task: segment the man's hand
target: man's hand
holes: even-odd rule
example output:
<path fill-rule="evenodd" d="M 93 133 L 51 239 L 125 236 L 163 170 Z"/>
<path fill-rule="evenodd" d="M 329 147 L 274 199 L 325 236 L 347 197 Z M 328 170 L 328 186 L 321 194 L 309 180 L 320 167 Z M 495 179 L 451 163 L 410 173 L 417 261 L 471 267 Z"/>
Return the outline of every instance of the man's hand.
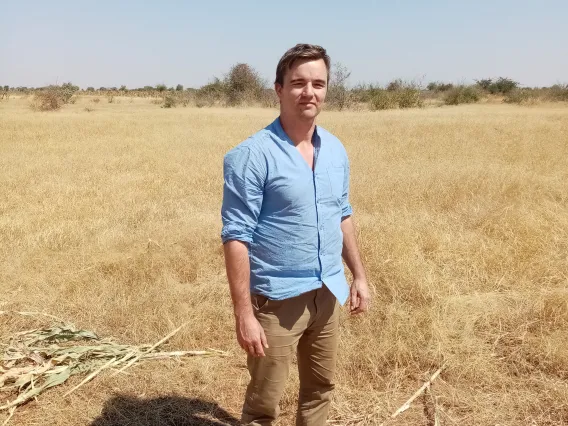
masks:
<path fill-rule="evenodd" d="M 366 279 L 354 279 L 351 286 L 350 297 L 350 315 L 356 315 L 365 312 L 369 309 L 370 301 L 370 295 L 368 285 Z"/>
<path fill-rule="evenodd" d="M 263 328 L 252 313 L 248 315 L 236 316 L 236 327 L 237 339 L 240 346 L 249 354 L 256 357 L 265 357 L 264 348 L 268 348 L 267 340 Z"/>

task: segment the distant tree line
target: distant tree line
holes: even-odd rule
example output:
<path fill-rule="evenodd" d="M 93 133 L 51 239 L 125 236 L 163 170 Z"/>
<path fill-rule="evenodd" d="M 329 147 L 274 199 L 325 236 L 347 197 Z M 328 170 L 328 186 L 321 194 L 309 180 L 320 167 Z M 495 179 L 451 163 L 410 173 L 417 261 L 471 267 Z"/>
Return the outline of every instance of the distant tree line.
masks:
<path fill-rule="evenodd" d="M 334 63 L 331 68 L 326 104 L 326 108 L 339 110 L 363 107 L 367 106 L 374 110 L 421 107 L 428 102 L 434 102 L 450 105 L 477 102 L 487 96 L 500 96 L 505 103 L 530 103 L 538 100 L 557 101 L 568 101 L 568 84 L 557 84 L 551 87 L 533 88 L 521 87 L 520 83 L 510 78 L 504 77 L 479 79 L 473 84 L 467 85 L 436 81 L 430 82 L 424 86 L 418 83 L 396 79 L 385 85 L 360 84 L 350 88 L 347 83 L 351 73 L 342 63 Z M 0 99 L 8 98 L 10 93 L 35 94 L 35 107 L 39 109 L 58 109 L 66 103 L 73 103 L 77 93 L 106 96 L 110 104 L 116 96 L 154 97 L 158 99 L 163 108 L 192 105 L 200 107 L 255 105 L 274 108 L 279 102 L 271 84 L 264 80 L 254 68 L 245 63 L 237 63 L 222 77 L 215 77 L 208 83 L 199 88 L 186 88 L 181 84 L 169 87 L 162 83 L 150 86 L 128 89 L 126 85 L 97 88 L 90 86 L 83 90 L 71 83 L 36 88 L 0 86 Z"/>

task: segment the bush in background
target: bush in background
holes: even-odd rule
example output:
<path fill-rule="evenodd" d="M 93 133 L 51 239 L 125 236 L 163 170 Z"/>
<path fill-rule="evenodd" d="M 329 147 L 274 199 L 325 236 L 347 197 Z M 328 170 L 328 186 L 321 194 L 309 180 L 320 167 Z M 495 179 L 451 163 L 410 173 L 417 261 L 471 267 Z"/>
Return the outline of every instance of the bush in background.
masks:
<path fill-rule="evenodd" d="M 210 107 L 221 101 L 224 97 L 225 91 L 224 83 L 218 78 L 214 78 L 213 82 L 209 83 L 197 90 L 196 95 L 196 107 L 203 107 L 205 106 Z"/>
<path fill-rule="evenodd" d="M 420 87 L 416 83 L 410 82 L 406 82 L 400 79 L 396 79 L 388 84 L 385 88 L 376 87 L 368 89 L 370 93 L 369 99 L 371 110 L 381 110 L 397 108 L 404 109 L 422 107 L 423 103 Z"/>
<path fill-rule="evenodd" d="M 421 107 L 423 106 L 423 102 L 421 97 L 421 93 L 418 87 L 411 85 L 406 85 L 396 92 L 396 97 L 397 103 L 399 108 L 403 109 Z"/>
<path fill-rule="evenodd" d="M 52 85 L 47 87 L 36 93 L 32 102 L 31 108 L 38 111 L 53 111 L 58 110 L 65 104 L 72 102 L 73 96 L 80 88 L 69 82 L 61 85 Z"/>
<path fill-rule="evenodd" d="M 503 102 L 513 104 L 535 104 L 538 100 L 538 93 L 532 90 L 528 89 L 516 89 L 511 91 L 504 96 Z"/>
<path fill-rule="evenodd" d="M 547 97 L 549 100 L 556 101 L 564 101 L 568 102 L 568 83 L 566 84 L 556 84 L 550 87 L 550 89 Z"/>
<path fill-rule="evenodd" d="M 475 80 L 478 87 L 483 90 L 491 94 L 501 94 L 505 95 L 509 93 L 514 90 L 519 88 L 519 83 L 509 78 L 504 77 L 500 77 L 494 81 L 493 79 L 487 78 L 488 79 Z"/>
<path fill-rule="evenodd" d="M 444 99 L 444 103 L 447 105 L 457 105 L 462 104 L 475 103 L 479 101 L 481 97 L 479 91 L 476 87 L 460 85 L 453 88 L 446 92 Z"/>
<path fill-rule="evenodd" d="M 178 100 L 177 100 L 175 95 L 171 94 L 167 94 L 164 98 L 162 105 L 162 108 L 174 108 L 177 106 Z"/>
<path fill-rule="evenodd" d="M 451 83 L 434 82 L 430 82 L 427 86 L 427 90 L 433 92 L 437 93 L 442 92 L 446 92 L 454 88 L 454 85 Z"/>
<path fill-rule="evenodd" d="M 381 110 L 392 109 L 396 108 L 397 104 L 394 93 L 382 88 L 378 88 L 373 90 L 369 100 L 371 109 L 374 110 Z"/>

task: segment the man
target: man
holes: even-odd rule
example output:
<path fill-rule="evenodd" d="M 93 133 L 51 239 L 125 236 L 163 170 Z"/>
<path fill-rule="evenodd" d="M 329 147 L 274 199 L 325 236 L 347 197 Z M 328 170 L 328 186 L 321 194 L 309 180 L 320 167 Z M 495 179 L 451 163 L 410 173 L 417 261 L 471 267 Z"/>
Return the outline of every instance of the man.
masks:
<path fill-rule="evenodd" d="M 300 383 L 297 426 L 324 426 L 328 414 L 337 356 L 339 308 L 350 298 L 350 311 L 354 316 L 367 310 L 369 303 L 369 292 L 365 273 L 358 250 L 349 198 L 349 164 L 345 149 L 339 140 L 314 123 L 325 99 L 329 77 L 330 59 L 323 47 L 299 43 L 283 55 L 277 67 L 275 86 L 280 102 L 280 116 L 271 124 L 234 148 L 224 157 L 224 187 L 222 213 L 223 226 L 222 233 L 227 274 L 234 307 L 238 343 L 248 353 L 248 367 L 251 379 L 247 389 L 241 420 L 245 425 L 270 426 L 279 414 L 279 401 L 287 379 L 293 355 L 297 350 Z M 342 256 L 354 276 L 350 290 L 345 277 Z"/>

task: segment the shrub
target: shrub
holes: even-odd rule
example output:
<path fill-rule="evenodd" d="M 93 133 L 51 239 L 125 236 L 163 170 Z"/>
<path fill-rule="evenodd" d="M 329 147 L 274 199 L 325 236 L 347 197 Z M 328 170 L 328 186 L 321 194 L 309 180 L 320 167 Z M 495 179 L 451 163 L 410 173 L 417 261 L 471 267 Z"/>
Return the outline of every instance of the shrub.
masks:
<path fill-rule="evenodd" d="M 93 97 L 92 102 L 98 104 L 100 102 L 100 98 L 94 98 Z"/>
<path fill-rule="evenodd" d="M 54 88 L 54 89 L 59 95 L 61 99 L 64 104 L 69 103 L 69 102 L 72 97 L 79 89 L 79 87 L 72 84 L 73 83 L 67 82 L 69 83 L 65 83 L 60 86 L 49 86 Z"/>
<path fill-rule="evenodd" d="M 422 107 L 423 103 L 420 94 L 420 90 L 415 87 L 407 86 L 397 91 L 395 98 L 399 108 L 404 109 L 416 107 Z"/>
<path fill-rule="evenodd" d="M 482 79 L 480 80 L 475 80 L 477 85 L 483 90 L 488 91 L 493 83 L 492 79 Z"/>
<path fill-rule="evenodd" d="M 516 89 L 511 91 L 507 94 L 503 100 L 503 102 L 507 103 L 524 104 L 535 104 L 538 98 L 537 94 L 532 91 L 528 89 Z"/>
<path fill-rule="evenodd" d="M 496 93 L 507 94 L 518 88 L 519 83 L 509 78 L 499 77 L 496 82 L 493 83 L 490 87 L 491 92 Z"/>
<path fill-rule="evenodd" d="M 552 86 L 551 85 L 549 92 L 548 98 L 553 101 L 568 101 L 568 84 L 556 84 Z"/>
<path fill-rule="evenodd" d="M 396 108 L 397 103 L 394 94 L 384 89 L 373 89 L 370 99 L 370 105 L 372 110 L 383 110 Z"/>
<path fill-rule="evenodd" d="M 467 103 L 474 103 L 480 101 L 480 96 L 479 92 L 475 87 L 471 86 L 462 86 L 464 85 L 455 87 L 447 92 L 443 102 L 447 105 L 457 105 Z"/>
<path fill-rule="evenodd" d="M 178 101 L 174 95 L 169 94 L 165 96 L 163 101 L 162 108 L 174 108 L 178 105 L 177 104 Z"/>
<path fill-rule="evenodd" d="M 427 90 L 430 91 L 438 93 L 439 92 L 445 92 L 450 90 L 455 86 L 451 83 L 432 82 L 427 85 Z"/>
<path fill-rule="evenodd" d="M 111 94 L 107 96 L 107 99 L 108 103 L 113 103 L 114 101 L 114 96 L 115 95 Z"/>
<path fill-rule="evenodd" d="M 65 104 L 70 102 L 75 103 L 72 100 L 74 93 L 80 89 L 71 83 L 65 83 L 60 86 L 52 85 L 35 94 L 31 107 L 35 110 L 44 111 L 53 111 L 58 110 Z"/>
<path fill-rule="evenodd" d="M 402 80 L 401 79 L 397 79 L 392 81 L 387 85 L 386 90 L 389 91 L 396 91 L 401 90 L 404 86 L 404 84 Z"/>
<path fill-rule="evenodd" d="M 267 88 L 262 91 L 262 93 L 260 101 L 262 107 L 270 108 L 274 108 L 278 106 L 279 102 L 279 99 L 276 93 L 273 89 L 269 89 Z"/>
<path fill-rule="evenodd" d="M 482 89 L 492 94 L 506 94 L 518 88 L 519 87 L 519 83 L 509 78 L 504 77 L 500 77 L 496 80 L 488 79 L 475 80 L 477 85 Z"/>
<path fill-rule="evenodd" d="M 196 93 L 196 106 L 200 107 L 209 106 L 213 106 L 217 102 L 222 100 L 224 96 L 225 90 L 224 84 L 219 78 L 215 78 L 214 81 L 200 88 Z"/>
<path fill-rule="evenodd" d="M 175 94 L 170 95 L 176 98 L 177 103 L 184 107 L 186 107 L 192 102 L 194 98 L 194 94 L 192 92 L 188 91 L 176 91 Z"/>
<path fill-rule="evenodd" d="M 54 90 L 47 90 L 37 93 L 34 97 L 34 99 L 31 105 L 32 109 L 39 111 L 53 111 L 58 110 L 62 107 L 63 103 L 61 98 L 58 93 Z"/>

